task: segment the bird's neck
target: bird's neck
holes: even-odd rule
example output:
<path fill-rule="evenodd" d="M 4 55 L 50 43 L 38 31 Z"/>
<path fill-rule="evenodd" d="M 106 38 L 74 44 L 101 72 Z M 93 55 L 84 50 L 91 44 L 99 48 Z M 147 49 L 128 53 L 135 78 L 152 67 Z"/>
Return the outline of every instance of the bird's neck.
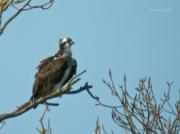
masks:
<path fill-rule="evenodd" d="M 72 57 L 72 54 L 71 47 L 66 47 L 65 49 L 61 49 L 55 57 L 56 57 L 59 58 L 57 57 L 61 58 L 68 57 Z"/>
<path fill-rule="evenodd" d="M 64 50 L 64 55 L 70 57 L 72 57 L 72 53 L 70 45 L 68 48 L 67 46 Z"/>

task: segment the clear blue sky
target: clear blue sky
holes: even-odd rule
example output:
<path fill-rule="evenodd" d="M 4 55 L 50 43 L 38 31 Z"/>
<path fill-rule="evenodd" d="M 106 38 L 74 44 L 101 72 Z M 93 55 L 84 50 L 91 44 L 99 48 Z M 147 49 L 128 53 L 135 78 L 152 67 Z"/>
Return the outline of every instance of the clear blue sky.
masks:
<path fill-rule="evenodd" d="M 134 93 L 134 88 L 137 86 L 139 78 L 151 76 L 155 92 L 158 97 L 161 96 L 166 87 L 166 81 L 174 81 L 172 96 L 173 98 L 177 97 L 178 90 L 180 87 L 180 64 L 179 60 L 180 54 L 180 4 L 179 0 L 100 0 L 57 0 L 51 9 L 46 11 L 39 10 L 35 10 L 23 13 L 19 16 L 8 26 L 0 40 L 0 79 L 1 83 L 0 90 L 0 113 L 9 112 L 14 109 L 19 105 L 28 100 L 31 95 L 32 85 L 34 80 L 34 76 L 39 61 L 48 56 L 52 55 L 58 50 L 58 39 L 68 36 L 72 38 L 76 44 L 73 47 L 73 56 L 78 60 L 78 72 L 86 69 L 89 71 L 82 77 L 82 81 L 78 83 L 75 87 L 79 87 L 87 81 L 95 87 L 91 91 L 102 98 L 102 100 L 108 103 L 112 102 L 110 98 L 110 93 L 102 82 L 102 78 L 108 78 L 108 69 L 111 68 L 117 85 L 121 84 L 123 78 L 123 74 L 127 74 L 128 85 L 130 92 Z M 51 111 L 45 116 L 51 119 L 53 134 L 73 134 L 90 134 L 94 133 L 96 119 L 99 115 L 101 121 L 107 129 L 109 133 L 112 128 L 116 133 L 120 132 L 111 120 L 110 110 L 95 106 L 95 102 L 85 92 L 71 96 L 64 96 L 60 99 L 58 98 L 51 101 L 55 102 L 59 102 L 61 106 L 51 108 Z M 35 110 L 31 110 L 19 117 L 7 120 L 7 124 L 0 133 L 5 134 L 19 133 L 20 134 L 34 134 L 39 133 L 35 130 L 39 125 L 39 119 L 42 113 L 44 106 L 40 106 Z"/>

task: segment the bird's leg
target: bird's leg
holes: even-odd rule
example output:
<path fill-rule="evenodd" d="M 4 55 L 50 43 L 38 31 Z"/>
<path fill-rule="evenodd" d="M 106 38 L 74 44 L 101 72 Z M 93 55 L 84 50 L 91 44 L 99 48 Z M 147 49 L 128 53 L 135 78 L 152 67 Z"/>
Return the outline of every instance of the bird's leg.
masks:
<path fill-rule="evenodd" d="M 34 104 L 35 100 L 34 96 L 33 98 L 32 96 L 29 101 L 31 104 Z"/>
<path fill-rule="evenodd" d="M 36 104 L 34 103 L 40 98 L 31 97 L 29 101 L 30 104 L 32 105 Z M 38 104 L 32 107 L 35 109 L 36 108 Z"/>

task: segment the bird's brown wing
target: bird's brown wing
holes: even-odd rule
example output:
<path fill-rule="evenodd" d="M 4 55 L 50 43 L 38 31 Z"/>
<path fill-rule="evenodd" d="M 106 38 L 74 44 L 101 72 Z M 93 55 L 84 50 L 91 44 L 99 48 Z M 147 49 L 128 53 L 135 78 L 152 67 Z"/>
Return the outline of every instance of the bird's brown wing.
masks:
<path fill-rule="evenodd" d="M 40 62 L 40 63 L 37 67 L 37 69 L 41 70 L 42 67 L 46 64 L 47 64 L 55 58 L 55 56 L 52 56 L 48 57 L 44 59 L 41 61 Z"/>
<path fill-rule="evenodd" d="M 58 83 L 63 76 L 65 71 L 64 71 L 68 66 L 68 62 L 66 58 L 60 58 L 53 60 L 53 58 L 51 57 L 48 58 L 42 61 L 38 67 L 39 69 L 35 76 L 35 80 L 33 88 L 32 98 L 39 98 L 39 97 L 47 95 L 52 89 L 55 84 Z"/>

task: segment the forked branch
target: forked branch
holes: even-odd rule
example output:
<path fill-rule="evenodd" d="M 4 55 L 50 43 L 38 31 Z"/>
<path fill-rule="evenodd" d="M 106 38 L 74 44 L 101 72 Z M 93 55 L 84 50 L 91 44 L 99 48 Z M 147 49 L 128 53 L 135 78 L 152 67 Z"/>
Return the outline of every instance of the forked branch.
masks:
<path fill-rule="evenodd" d="M 9 24 L 11 22 L 20 14 L 24 11 L 35 9 L 40 9 L 44 10 L 48 9 L 53 5 L 54 1 L 55 0 L 48 0 L 45 2 L 38 4 L 33 4 L 33 3 L 38 1 L 33 0 L 2 0 L 4 1 L 0 1 L 0 35 L 2 35 L 5 29 Z M 6 19 L 3 17 L 6 12 L 9 12 L 7 11 L 11 8 L 11 9 L 15 9 L 13 13 L 6 18 Z"/>
<path fill-rule="evenodd" d="M 39 121 L 41 126 L 41 129 L 37 129 L 37 131 L 41 134 L 52 134 L 52 131 L 50 121 L 48 118 L 48 126 L 47 130 L 44 126 L 44 122 L 43 122 L 46 112 L 49 111 L 48 105 L 47 104 L 43 113 L 42 116 Z"/>
<path fill-rule="evenodd" d="M 126 76 L 124 76 L 124 81 L 122 85 L 118 87 L 116 87 L 113 80 L 111 71 L 109 71 L 109 79 L 108 81 L 104 80 L 103 81 L 108 88 L 112 93 L 112 97 L 117 99 L 118 104 L 120 105 L 112 105 L 103 103 L 99 97 L 94 97 L 97 103 L 97 105 L 108 108 L 111 108 L 112 110 L 111 116 L 115 124 L 124 129 L 128 132 L 134 134 L 140 133 L 145 134 L 143 133 L 150 134 L 159 134 L 157 133 L 166 134 L 179 134 L 180 132 L 180 97 L 179 97 L 174 105 L 173 106 L 170 100 L 171 97 L 170 94 L 172 83 L 168 82 L 167 83 L 167 90 L 164 94 L 163 98 L 159 100 L 155 96 L 150 77 L 149 79 L 145 78 L 140 80 L 134 96 L 130 94 L 129 90 L 127 89 L 127 85 Z"/>
<path fill-rule="evenodd" d="M 80 80 L 80 76 L 84 73 L 87 72 L 85 71 L 87 70 L 83 71 L 79 74 L 75 76 L 70 80 L 69 81 L 62 89 L 58 89 L 49 94 L 44 97 L 42 97 L 34 101 L 33 103 L 29 101 L 25 103 L 20 106 L 17 107 L 13 112 L 2 114 L 0 114 L 0 122 L 4 121 L 4 120 L 18 116 L 19 116 L 24 113 L 28 111 L 39 104 L 41 104 L 45 102 L 50 99 L 60 96 L 64 95 L 65 94 L 76 94 L 81 92 L 84 91 L 88 90 L 92 88 L 92 85 L 90 85 L 87 83 L 83 84 L 85 85 L 76 90 L 72 91 L 71 90 L 71 86 L 76 83 Z"/>

